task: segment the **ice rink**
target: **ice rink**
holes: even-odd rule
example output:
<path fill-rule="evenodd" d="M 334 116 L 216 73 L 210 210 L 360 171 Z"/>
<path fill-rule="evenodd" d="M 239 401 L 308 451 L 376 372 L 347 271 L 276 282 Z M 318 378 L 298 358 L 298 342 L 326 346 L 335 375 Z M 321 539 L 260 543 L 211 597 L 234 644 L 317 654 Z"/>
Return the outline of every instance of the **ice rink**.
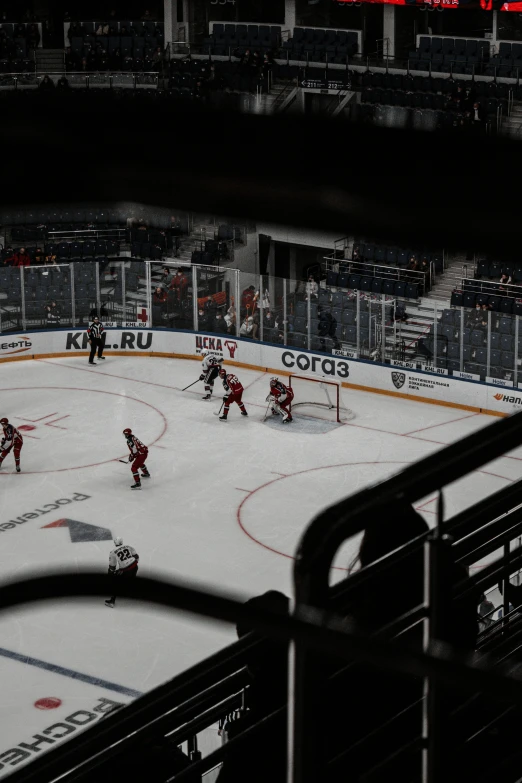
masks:
<path fill-rule="evenodd" d="M 225 424 L 213 415 L 221 401 L 219 378 L 213 402 L 202 402 L 203 384 L 180 391 L 200 375 L 197 361 L 111 356 L 93 368 L 84 357 L 5 363 L 1 367 L 0 412 L 23 432 L 22 474 L 15 474 L 12 454 L 5 461 L 0 472 L 0 559 L 2 579 L 22 577 L 28 572 L 62 566 L 106 570 L 113 535 L 120 535 L 140 553 L 140 574 L 182 577 L 247 598 L 273 588 L 291 594 L 292 557 L 304 527 L 321 508 L 494 421 L 489 417 L 464 411 L 357 391 L 343 390 L 344 400 L 357 416 L 345 425 L 314 434 L 275 422 L 263 423 L 270 375 L 238 368 L 249 417 L 242 417 L 234 405 Z M 47 749 L 58 740 L 59 730 L 43 731 L 61 721 L 63 737 L 100 716 L 108 700 L 125 702 L 170 678 L 236 638 L 232 628 L 123 601 L 112 611 L 99 600 L 84 602 L 68 600 L 0 616 L 1 722 L 0 777 L 13 769 L 11 764 Z M 522 448 L 448 488 L 445 513 L 449 516 L 520 477 Z M 152 475 L 140 492 L 132 492 L 130 467 L 117 462 L 128 454 L 122 431 L 127 426 L 149 447 L 148 467 Z M 334 578 L 342 577 L 358 542 L 349 542 L 338 555 Z M 417 505 L 429 523 L 434 519 L 435 499 L 428 497 Z M 42 737 L 37 748 L 31 738 L 37 732 Z M 1 756 L 16 746 L 18 755 Z"/>

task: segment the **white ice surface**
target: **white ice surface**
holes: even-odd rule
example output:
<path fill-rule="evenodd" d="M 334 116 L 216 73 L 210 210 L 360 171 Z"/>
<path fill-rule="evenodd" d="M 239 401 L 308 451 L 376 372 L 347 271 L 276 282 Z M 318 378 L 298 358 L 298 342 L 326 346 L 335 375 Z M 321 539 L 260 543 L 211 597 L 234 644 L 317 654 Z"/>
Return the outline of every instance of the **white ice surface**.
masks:
<path fill-rule="evenodd" d="M 12 455 L 7 458 L 0 473 L 0 524 L 78 493 L 89 496 L 0 532 L 0 567 L 3 580 L 54 567 L 93 567 L 106 572 L 110 541 L 72 543 L 67 527 L 44 528 L 63 517 L 108 528 L 140 552 L 140 574 L 169 576 L 249 597 L 273 588 L 291 594 L 292 557 L 305 526 L 317 512 L 333 502 L 391 474 L 492 421 L 489 416 L 362 392 L 343 390 L 344 401 L 356 414 L 354 421 L 323 434 L 306 434 L 263 424 L 269 375 L 238 369 L 249 417 L 241 417 L 235 405 L 225 424 L 212 414 L 220 405 L 219 382 L 213 402 L 202 402 L 202 383 L 180 392 L 200 374 L 197 362 L 139 357 L 112 357 L 92 369 L 82 357 L 2 364 L 0 380 L 0 414 L 25 429 L 21 474 L 15 474 Z M 71 599 L 0 615 L 0 653 L 2 752 L 78 709 L 90 710 L 102 696 L 124 702 L 132 697 L 105 688 L 97 679 L 143 693 L 236 639 L 234 628 L 123 601 L 112 611 L 100 601 L 79 601 Z M 520 477 L 521 448 L 450 487 L 445 495 L 447 517 Z M 130 468 L 116 461 L 127 456 L 122 430 L 128 425 L 150 448 L 148 466 L 152 476 L 140 492 L 132 492 Z M 9 654 L 26 656 L 88 676 L 90 684 L 10 658 Z M 354 541 L 345 544 L 337 558 L 333 579 L 341 578 L 357 547 Z M 62 706 L 48 713 L 34 708 L 36 699 L 51 696 L 62 699 Z M 434 497 L 417 504 L 430 524 L 436 518 Z M 5 764 L 0 776 L 13 769 Z"/>

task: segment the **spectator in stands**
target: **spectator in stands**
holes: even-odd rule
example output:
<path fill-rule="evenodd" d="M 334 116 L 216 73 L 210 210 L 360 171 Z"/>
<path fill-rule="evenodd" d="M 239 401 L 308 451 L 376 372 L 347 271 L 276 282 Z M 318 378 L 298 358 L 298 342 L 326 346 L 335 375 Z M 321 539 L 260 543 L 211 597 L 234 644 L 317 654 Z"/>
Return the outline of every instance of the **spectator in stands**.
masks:
<path fill-rule="evenodd" d="M 39 247 L 38 246 L 35 250 L 34 257 L 34 265 L 43 265 L 45 262 L 45 258 L 44 251 Z"/>
<path fill-rule="evenodd" d="M 198 310 L 198 330 L 206 332 L 213 330 L 211 328 L 212 324 L 212 320 L 209 314 L 205 310 L 200 307 Z"/>
<path fill-rule="evenodd" d="M 38 25 L 34 24 L 30 24 L 28 28 L 27 33 L 27 44 L 30 49 L 36 49 L 40 42 L 40 35 Z"/>
<path fill-rule="evenodd" d="M 167 291 L 159 285 L 155 290 L 153 297 L 153 304 L 162 306 L 166 304 L 168 297 Z"/>
<path fill-rule="evenodd" d="M 318 333 L 320 337 L 321 350 L 326 350 L 326 345 L 325 338 L 330 337 L 334 344 L 334 348 L 339 348 L 340 346 L 336 336 L 337 325 L 337 321 L 330 312 L 325 310 L 322 306 L 318 306 Z"/>
<path fill-rule="evenodd" d="M 502 284 L 508 284 L 512 283 L 512 279 L 511 275 L 506 273 L 502 273 L 499 282 Z"/>
<path fill-rule="evenodd" d="M 482 316 L 481 307 L 479 303 L 477 303 L 474 310 L 470 310 L 466 323 L 466 327 L 472 329 L 477 328 L 481 324 L 482 320 Z"/>
<path fill-rule="evenodd" d="M 318 299 L 318 285 L 313 276 L 314 275 L 310 275 L 307 281 L 306 285 L 306 289 L 307 297 Z"/>
<path fill-rule="evenodd" d="M 58 90 L 62 91 L 66 91 L 70 89 L 70 85 L 68 80 L 64 74 L 58 81 L 56 86 Z"/>
<path fill-rule="evenodd" d="M 108 36 L 109 34 L 109 25 L 107 22 L 104 22 L 100 23 L 95 32 L 96 36 Z"/>
<path fill-rule="evenodd" d="M 407 323 L 408 317 L 404 303 L 400 302 L 395 302 L 392 306 L 392 320 Z"/>
<path fill-rule="evenodd" d="M 174 277 L 171 282 L 171 288 L 175 290 L 180 301 L 184 298 L 188 284 L 188 279 L 182 270 L 178 269 Z"/>
<path fill-rule="evenodd" d="M 51 301 L 51 303 L 45 307 L 47 322 L 48 326 L 59 324 L 61 315 L 61 309 L 57 305 L 55 301 Z"/>
<path fill-rule="evenodd" d="M 26 267 L 31 265 L 31 260 L 29 255 L 24 247 L 21 247 L 18 252 L 14 252 L 11 256 L 5 258 L 4 264 L 15 267 Z"/>
<path fill-rule="evenodd" d="M 170 288 L 172 283 L 173 277 L 174 277 L 170 268 L 165 266 L 163 269 L 161 281 L 161 286 L 166 290 Z"/>
<path fill-rule="evenodd" d="M 234 305 L 231 305 L 228 309 L 224 317 L 227 327 L 227 332 L 230 334 L 236 334 L 236 314 Z"/>
<path fill-rule="evenodd" d="M 415 256 L 412 255 L 408 264 L 406 268 L 406 275 L 405 273 L 406 280 L 410 280 L 412 282 L 419 282 L 419 277 L 416 273 L 419 271 L 418 262 Z"/>
<path fill-rule="evenodd" d="M 264 312 L 263 324 L 264 330 L 272 330 L 277 328 L 276 320 L 273 314 L 269 309 Z"/>
<path fill-rule="evenodd" d="M 55 85 L 52 79 L 46 74 L 42 80 L 39 85 L 39 89 L 43 91 L 52 91 L 55 89 Z"/>
<path fill-rule="evenodd" d="M 141 21 L 154 21 L 154 17 L 151 13 L 149 9 L 146 9 L 141 17 Z"/>
<path fill-rule="evenodd" d="M 286 704 L 288 668 L 288 644 L 274 639 L 263 639 L 248 622 L 242 621 L 237 624 L 237 633 L 239 640 L 249 633 L 263 644 L 252 647 L 247 663 L 247 670 L 250 682 L 247 691 L 247 709 L 238 720 L 230 721 L 226 726 L 227 736 L 231 740 Z M 281 710 L 274 719 L 261 725 L 255 734 L 245 739 L 235 752 L 226 757 L 217 779 L 218 783 L 265 783 L 283 783 L 286 779 L 287 756 L 286 739 L 286 710 Z M 290 606 L 289 599 L 282 593 L 271 590 L 246 602 L 246 606 L 272 611 L 284 616 L 289 614 Z"/>
<path fill-rule="evenodd" d="M 479 102 L 474 102 L 472 107 L 471 118 L 473 125 L 482 125 L 485 118 L 485 114 L 483 108 Z"/>
<path fill-rule="evenodd" d="M 240 328 L 240 336 L 249 338 L 252 337 L 253 323 L 253 316 L 245 316 Z"/>
<path fill-rule="evenodd" d="M 152 60 L 155 65 L 160 66 L 158 65 L 164 61 L 164 54 L 163 50 L 161 46 L 158 46 L 155 50 L 152 55 Z"/>
<path fill-rule="evenodd" d="M 259 339 L 259 326 L 260 322 L 259 311 L 256 311 L 252 317 L 252 330 L 251 337 L 254 339 Z"/>
<path fill-rule="evenodd" d="M 227 333 L 227 328 L 226 323 L 221 312 L 219 310 L 215 316 L 212 326 L 212 331 L 218 333 L 222 334 Z"/>
<path fill-rule="evenodd" d="M 256 307 L 258 297 L 258 293 L 256 291 L 255 286 L 251 285 L 243 291 L 241 299 L 241 307 L 242 313 L 252 314 Z"/>

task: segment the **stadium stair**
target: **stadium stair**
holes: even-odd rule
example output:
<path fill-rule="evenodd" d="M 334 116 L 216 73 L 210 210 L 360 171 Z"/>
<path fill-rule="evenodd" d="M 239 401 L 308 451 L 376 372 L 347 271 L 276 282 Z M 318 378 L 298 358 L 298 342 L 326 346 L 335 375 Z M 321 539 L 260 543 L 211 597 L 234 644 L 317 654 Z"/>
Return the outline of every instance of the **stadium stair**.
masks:
<path fill-rule="evenodd" d="M 473 261 L 466 261 L 464 255 L 459 255 L 447 262 L 444 272 L 436 278 L 435 283 L 427 295 L 428 298 L 449 302 L 453 289 L 461 287 L 462 277 L 473 277 Z"/>

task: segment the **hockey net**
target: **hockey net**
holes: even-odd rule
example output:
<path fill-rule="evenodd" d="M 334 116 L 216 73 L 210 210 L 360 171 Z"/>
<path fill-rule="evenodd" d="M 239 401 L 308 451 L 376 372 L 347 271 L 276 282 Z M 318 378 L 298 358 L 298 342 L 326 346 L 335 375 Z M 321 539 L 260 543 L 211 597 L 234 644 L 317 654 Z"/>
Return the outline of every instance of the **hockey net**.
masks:
<path fill-rule="evenodd" d="M 290 374 L 289 383 L 294 393 L 294 397 L 291 404 L 292 413 L 298 406 L 300 412 L 306 415 L 342 423 L 353 419 L 355 415 L 343 402 L 342 393 L 342 387 L 339 381 L 301 375 Z"/>

